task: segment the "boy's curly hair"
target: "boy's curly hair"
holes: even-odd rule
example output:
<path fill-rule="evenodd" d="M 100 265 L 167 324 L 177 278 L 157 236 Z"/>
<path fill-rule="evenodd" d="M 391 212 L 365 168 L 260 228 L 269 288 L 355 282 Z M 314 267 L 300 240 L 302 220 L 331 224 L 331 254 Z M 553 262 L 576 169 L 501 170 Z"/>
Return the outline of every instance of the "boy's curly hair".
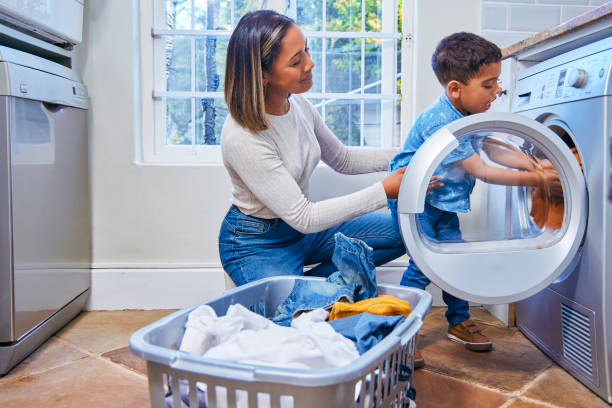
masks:
<path fill-rule="evenodd" d="M 445 85 L 453 79 L 465 84 L 473 77 L 474 77 L 483 65 L 501 61 L 501 50 L 497 45 L 475 34 L 466 32 L 459 32 L 450 35 L 442 39 L 437 46 L 432 56 L 432 68 L 441 85 Z"/>

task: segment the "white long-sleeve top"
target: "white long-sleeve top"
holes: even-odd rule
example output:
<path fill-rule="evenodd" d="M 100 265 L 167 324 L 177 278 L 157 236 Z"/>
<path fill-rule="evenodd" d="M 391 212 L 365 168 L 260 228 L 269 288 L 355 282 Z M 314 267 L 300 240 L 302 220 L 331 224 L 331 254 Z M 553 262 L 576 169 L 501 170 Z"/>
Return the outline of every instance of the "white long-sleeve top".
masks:
<path fill-rule="evenodd" d="M 301 233 L 311 233 L 321 231 L 356 217 L 386 206 L 388 201 L 381 181 L 359 191 L 346 195 L 312 203 L 308 198 L 309 180 L 320 159 L 337 172 L 345 174 L 360 174 L 387 170 L 390 159 L 397 153 L 397 149 L 380 149 L 348 147 L 342 144 L 328 128 L 312 104 L 300 95 L 290 95 L 290 110 L 284 115 L 266 115 L 271 127 L 263 131 L 254 132 L 242 127 L 229 114 L 224 124 L 221 141 L 223 161 L 232 181 L 232 203 L 245 214 L 265 219 L 280 218 Z"/>

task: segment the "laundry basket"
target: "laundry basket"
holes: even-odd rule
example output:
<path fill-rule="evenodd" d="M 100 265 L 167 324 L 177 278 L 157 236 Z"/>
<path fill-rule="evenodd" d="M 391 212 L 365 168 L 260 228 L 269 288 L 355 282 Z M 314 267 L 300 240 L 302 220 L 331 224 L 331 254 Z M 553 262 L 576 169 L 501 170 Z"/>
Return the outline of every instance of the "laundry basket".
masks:
<path fill-rule="evenodd" d="M 379 294 L 388 294 L 409 302 L 413 312 L 380 342 L 351 363 L 343 367 L 317 370 L 293 369 L 239 363 L 203 357 L 176 350 L 182 338 L 189 313 L 198 306 L 176 312 L 135 332 L 130 339 L 130 348 L 133 353 L 147 361 L 149 388 L 152 407 L 165 407 L 165 398 L 168 385 L 172 390 L 173 408 L 181 407 L 181 391 L 185 399 L 188 395 L 189 407 L 292 408 L 407 407 L 409 402 L 406 395 L 410 387 L 417 333 L 431 305 L 431 295 L 423 290 L 388 284 L 379 284 Z M 283 276 L 263 279 L 229 290 L 219 297 L 203 303 L 212 307 L 219 316 L 224 315 L 230 305 L 238 303 L 266 317 L 271 317 L 293 289 L 294 282 L 299 279 L 315 280 L 320 278 Z"/>

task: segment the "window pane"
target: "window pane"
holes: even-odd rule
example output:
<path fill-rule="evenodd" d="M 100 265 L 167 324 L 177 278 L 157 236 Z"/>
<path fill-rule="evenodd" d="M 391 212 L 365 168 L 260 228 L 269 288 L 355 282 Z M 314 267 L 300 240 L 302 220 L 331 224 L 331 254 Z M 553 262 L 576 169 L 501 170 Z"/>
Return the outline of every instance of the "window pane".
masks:
<path fill-rule="evenodd" d="M 221 132 L 224 122 L 228 112 L 225 102 L 223 98 L 195 98 L 196 107 L 196 144 L 201 145 L 216 145 L 220 144 Z"/>
<path fill-rule="evenodd" d="M 365 86 L 364 93 L 371 93 L 380 94 L 382 89 L 381 82 L 382 50 L 382 40 L 370 39 L 365 39 L 365 68 Z"/>
<path fill-rule="evenodd" d="M 382 0 L 367 0 L 365 5 L 366 9 L 366 13 L 365 24 L 366 24 L 365 31 L 372 32 L 378 32 L 382 31 Z"/>
<path fill-rule="evenodd" d="M 218 2 L 218 11 L 216 17 L 216 29 L 221 30 L 232 30 L 232 14 L 233 2 L 229 0 L 222 0 Z M 200 1 L 206 1 L 202 0 Z"/>
<path fill-rule="evenodd" d="M 377 147 L 381 147 L 381 101 L 375 100 L 364 100 L 364 124 L 363 128 L 364 136 L 364 146 Z"/>
<path fill-rule="evenodd" d="M 322 30 L 322 14 L 323 0 L 311 0 L 307 1 L 301 0 L 297 1 L 296 23 L 305 31 L 318 31 Z"/>
<path fill-rule="evenodd" d="M 165 68 L 167 84 L 165 90 L 172 91 L 187 91 L 191 90 L 191 38 L 184 36 L 164 36 L 165 52 Z"/>
<path fill-rule="evenodd" d="M 314 67 L 312 71 L 313 77 L 313 85 L 310 91 L 313 92 L 321 92 L 322 90 L 323 79 L 322 76 L 322 55 L 321 46 L 323 40 L 320 38 L 308 38 L 308 46 L 310 50 L 310 56 L 314 63 Z"/>
<path fill-rule="evenodd" d="M 262 3 L 261 0 L 236 0 L 234 3 L 235 11 L 235 15 L 234 26 L 237 24 L 241 17 L 248 12 L 254 10 L 259 9 Z"/>
<path fill-rule="evenodd" d="M 196 91 L 201 92 L 211 92 L 222 91 L 224 87 L 224 79 L 227 45 L 230 37 L 210 36 L 208 37 L 200 37 L 195 40 L 195 50 L 196 60 L 195 64 L 196 86 Z"/>
<path fill-rule="evenodd" d="M 345 1 L 328 1 L 326 11 L 327 22 L 326 26 L 328 31 L 349 31 L 353 32 L 358 31 L 362 31 L 362 10 L 361 1 L 357 0 L 347 0 Z"/>
<path fill-rule="evenodd" d="M 354 91 L 361 88 L 361 39 L 334 38 L 326 40 L 327 46 L 326 59 L 326 91 L 337 93 Z"/>
<path fill-rule="evenodd" d="M 361 113 L 360 109 L 361 101 L 359 100 L 336 99 L 327 101 L 325 105 L 325 122 L 330 129 L 338 138 L 342 143 L 348 146 L 361 146 L 360 123 L 360 119 Z"/>
<path fill-rule="evenodd" d="M 166 0 L 166 24 L 169 29 L 191 29 L 191 0 Z"/>
<path fill-rule="evenodd" d="M 192 131 L 191 108 L 192 102 L 190 98 L 166 98 L 166 143 L 169 145 L 192 145 Z"/>

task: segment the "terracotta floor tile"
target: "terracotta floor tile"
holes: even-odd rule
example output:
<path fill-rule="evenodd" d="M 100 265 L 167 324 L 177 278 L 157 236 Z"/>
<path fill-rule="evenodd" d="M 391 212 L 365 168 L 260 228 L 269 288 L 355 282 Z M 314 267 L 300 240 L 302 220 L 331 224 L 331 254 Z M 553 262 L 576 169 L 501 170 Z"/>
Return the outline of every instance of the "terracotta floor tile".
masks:
<path fill-rule="evenodd" d="M 523 395 L 536 400 L 543 401 L 557 405 L 561 407 L 574 408 L 609 408 L 609 405 L 575 379 L 563 369 L 555 365 L 547 370 L 534 384 L 529 387 Z"/>
<path fill-rule="evenodd" d="M 14 368 L 6 375 L 0 378 L 0 384 L 14 379 L 18 377 L 28 376 L 65 364 L 65 363 L 87 357 L 87 354 L 68 344 L 54 337 L 52 337 L 39 348 Z"/>
<path fill-rule="evenodd" d="M 499 408 L 608 407 L 604 402 L 564 371 L 556 366 L 516 329 L 509 329 L 483 309 L 473 307 L 470 311 L 474 320 L 481 322 L 485 332 L 494 340 L 495 350 L 488 353 L 474 353 L 446 339 L 446 321 L 443 308 L 436 308 L 428 315 L 417 339 L 426 361 L 426 368 L 416 371 L 414 384 L 417 389 L 417 408 Z M 0 407 L 83 407 L 92 408 L 149 406 L 145 361 L 131 354 L 128 347 L 129 336 L 136 330 L 173 311 L 115 311 L 111 312 L 84 312 L 36 352 L 0 381 Z M 87 350 L 101 357 L 88 356 L 79 349 Z"/>
<path fill-rule="evenodd" d="M 105 353 L 101 356 L 108 358 L 113 362 L 122 365 L 142 374 L 147 375 L 146 360 L 136 356 L 130 351 L 129 346 L 126 346 L 121 348 Z"/>
<path fill-rule="evenodd" d="M 129 338 L 134 331 L 155 321 L 175 311 L 173 310 L 128 310 L 126 311 L 99 311 L 83 312 L 57 334 L 57 336 L 77 346 L 94 353 L 102 353 L 122 347 L 128 344 Z"/>
<path fill-rule="evenodd" d="M 444 374 L 489 386 L 508 392 L 513 392 L 521 389 L 537 377 L 539 373 L 551 366 L 552 362 L 515 328 L 503 327 L 492 321 L 493 324 L 481 324 L 483 331 L 494 343 L 494 349 L 489 352 L 474 352 L 466 349 L 463 345 L 451 341 L 446 337 L 447 323 L 442 311 L 434 310 L 426 318 L 418 339 L 418 346 L 425 360 L 427 368 Z M 494 317 L 487 317 L 488 312 L 484 311 L 480 316 L 485 321 L 495 319 Z"/>
<path fill-rule="evenodd" d="M 0 405 L 4 408 L 54 407 L 71 408 L 100 408 L 104 407 L 127 408 L 149 407 L 149 398 L 146 378 L 133 374 L 122 368 L 94 358 L 89 357 L 48 371 L 44 373 L 20 378 L 8 383 L 0 384 Z"/>
<path fill-rule="evenodd" d="M 515 400 L 506 408 L 547 408 L 551 406 L 549 405 L 544 405 L 528 400 L 520 398 Z"/>
<path fill-rule="evenodd" d="M 490 390 L 444 375 L 439 374 L 426 369 L 421 369 L 416 372 L 414 379 L 414 386 L 417 391 L 416 402 L 418 408 L 498 408 L 511 398 L 510 396 Z"/>

